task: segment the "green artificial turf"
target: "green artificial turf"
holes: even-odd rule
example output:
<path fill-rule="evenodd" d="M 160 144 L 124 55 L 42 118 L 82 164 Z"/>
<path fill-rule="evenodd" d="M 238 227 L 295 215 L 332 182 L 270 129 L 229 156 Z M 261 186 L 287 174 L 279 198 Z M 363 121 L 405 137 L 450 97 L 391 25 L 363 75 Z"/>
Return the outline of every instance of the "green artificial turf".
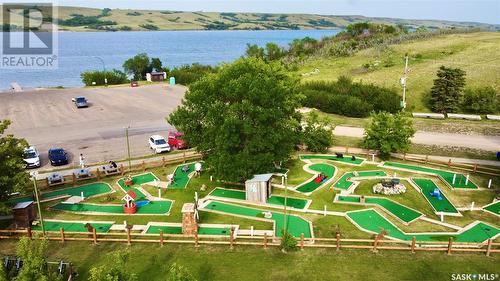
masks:
<path fill-rule="evenodd" d="M 335 155 L 300 155 L 300 159 L 303 160 L 308 160 L 317 159 L 335 161 L 351 164 L 360 165 L 366 160 L 363 158 L 356 157 L 356 159 L 352 161 L 352 156 L 345 156 L 341 158 L 339 158 Z"/>
<path fill-rule="evenodd" d="M 425 173 L 433 174 L 440 177 L 453 188 L 474 189 L 479 188 L 474 183 L 469 180 L 466 185 L 466 176 L 462 174 L 455 172 L 448 171 L 436 169 L 416 165 L 412 165 L 393 162 L 385 162 L 384 165 L 386 167 L 393 167 L 402 169 L 410 171 L 424 172 Z M 453 178 L 455 174 L 455 183 L 453 183 Z"/>
<path fill-rule="evenodd" d="M 180 226 L 161 226 L 151 225 L 146 232 L 146 233 L 151 234 L 159 234 L 161 229 L 166 234 L 182 234 L 182 227 Z M 229 236 L 230 234 L 230 228 L 226 227 L 199 227 L 198 230 L 198 234 L 201 235 L 222 235 Z"/>
<path fill-rule="evenodd" d="M 215 188 L 210 194 L 210 196 L 220 197 L 241 200 L 246 200 L 245 191 L 237 190 L 231 190 L 227 189 Z M 304 209 L 307 204 L 307 200 L 296 198 L 292 198 L 288 197 L 286 206 L 300 209 Z M 269 204 L 283 206 L 285 205 L 285 197 L 272 195 L 268 199 L 267 203 Z"/>
<path fill-rule="evenodd" d="M 436 212 L 454 213 L 458 213 L 458 211 L 442 192 L 441 193 L 442 200 L 440 200 L 436 197 L 431 195 L 435 188 L 439 188 L 433 181 L 429 179 L 422 179 L 412 178 L 412 180 L 421 190 L 422 195 L 426 198 L 431 205 L 432 205 Z"/>
<path fill-rule="evenodd" d="M 411 222 L 416 219 L 423 215 L 422 214 L 405 206 L 388 199 L 380 197 L 365 197 L 365 203 L 368 204 L 377 205 L 383 208 L 403 221 L 407 223 Z M 338 196 L 338 201 L 345 202 L 360 203 L 360 196 Z"/>
<path fill-rule="evenodd" d="M 89 197 L 98 195 L 110 192 L 112 189 L 108 184 L 100 182 L 96 182 L 98 183 L 93 183 L 80 186 L 67 188 L 45 192 L 41 193 L 41 200 L 45 200 L 58 197 L 67 195 L 70 196 L 81 196 L 81 192 L 83 192 L 84 197 Z M 8 201 L 9 203 L 14 204 L 21 202 L 31 201 L 34 200 L 32 197 L 21 197 L 19 198 L 15 198 Z"/>
<path fill-rule="evenodd" d="M 158 179 L 153 173 L 149 172 L 149 173 L 138 175 L 132 176 L 132 180 L 133 186 L 129 187 L 125 185 L 125 180 L 126 179 L 122 178 L 117 181 L 121 188 L 127 192 L 131 189 L 135 192 L 137 196 L 136 200 L 147 199 L 146 195 L 141 192 L 137 187 L 139 187 L 143 184 L 149 183 L 153 182 Z"/>
<path fill-rule="evenodd" d="M 319 184 L 314 181 L 316 179 L 312 179 L 305 183 L 299 186 L 296 190 L 300 192 L 307 193 L 313 192 L 314 191 L 320 187 L 327 181 L 331 179 L 334 175 L 335 173 L 335 167 L 331 165 L 322 163 L 317 163 L 319 164 L 313 164 L 309 166 L 309 170 L 310 169 L 316 172 L 321 173 L 327 176 L 326 180 L 320 183 Z"/>
<path fill-rule="evenodd" d="M 343 175 L 334 185 L 334 187 L 340 189 L 344 190 L 348 190 L 353 184 L 353 182 L 349 180 L 354 177 L 384 177 L 388 175 L 383 171 L 358 171 L 357 174 L 359 175 L 355 176 L 353 172 L 348 172 Z"/>
<path fill-rule="evenodd" d="M 229 214 L 240 216 L 250 217 L 257 218 L 264 218 L 263 211 L 262 210 L 230 204 L 223 203 L 221 202 L 213 201 L 203 208 L 206 209 Z M 308 238 L 312 237 L 312 235 L 309 222 L 297 216 L 293 215 L 287 215 L 287 231 L 295 237 L 299 237 L 303 232 L 304 237 Z M 284 227 L 285 217 L 282 213 L 272 212 L 272 216 L 270 220 L 274 220 L 276 229 L 275 230 L 275 235 L 281 238 L 281 232 Z"/>
<path fill-rule="evenodd" d="M 497 201 L 497 202 L 488 206 L 484 208 L 483 209 L 493 213 L 497 215 L 500 215 L 500 201 Z"/>
<path fill-rule="evenodd" d="M 175 189 L 185 189 L 190 179 L 188 175 L 194 172 L 194 167 L 195 163 L 190 163 L 188 164 L 184 164 L 177 166 L 174 172 L 174 182 L 168 186 L 168 188 Z M 189 166 L 189 171 L 185 172 L 181 169 L 185 166 Z"/>
<path fill-rule="evenodd" d="M 64 231 L 69 232 L 88 232 L 86 227 L 84 223 L 76 222 L 71 222 L 49 221 L 44 221 L 45 231 L 56 232 L 60 231 L 61 228 L 64 228 Z M 112 225 L 107 223 L 90 223 L 95 229 L 96 227 L 96 232 L 100 233 L 104 233 L 108 232 Z M 32 231 L 41 231 L 42 229 L 40 225 L 32 226 Z"/>
<path fill-rule="evenodd" d="M 414 235 L 417 241 L 446 241 L 449 237 L 453 237 L 455 241 L 460 242 L 481 243 L 489 239 L 494 237 L 500 233 L 500 229 L 493 227 L 481 222 L 469 229 L 459 234 L 453 234 L 449 235 L 445 234 L 407 234 L 398 229 L 386 219 L 375 211 L 370 209 L 366 210 L 347 212 L 349 218 L 356 222 L 362 229 L 376 233 L 379 233 L 383 230 L 387 231 L 387 235 L 394 238 L 407 241 L 411 240 Z"/>
<path fill-rule="evenodd" d="M 74 204 L 68 204 L 60 203 L 56 205 L 51 207 L 51 209 L 64 211 L 77 212 L 92 212 L 101 213 L 120 214 L 124 213 L 122 205 L 113 205 L 91 204 L 82 203 Z M 137 214 L 149 215 L 154 214 L 165 214 L 169 212 L 172 205 L 172 201 L 150 201 L 149 204 L 137 208 Z"/>

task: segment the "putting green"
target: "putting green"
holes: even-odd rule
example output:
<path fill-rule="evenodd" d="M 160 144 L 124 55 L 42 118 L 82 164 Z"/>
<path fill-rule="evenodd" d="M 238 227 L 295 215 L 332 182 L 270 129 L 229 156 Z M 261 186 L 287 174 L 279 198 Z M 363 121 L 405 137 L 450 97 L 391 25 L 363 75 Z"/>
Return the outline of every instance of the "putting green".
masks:
<path fill-rule="evenodd" d="M 182 234 L 182 227 L 180 226 L 164 226 L 150 225 L 146 232 L 148 234 L 159 234 L 161 230 L 166 234 Z M 229 236 L 231 231 L 229 227 L 199 227 L 198 230 L 198 234 L 201 235 L 220 235 Z"/>
<path fill-rule="evenodd" d="M 215 201 L 212 201 L 203 208 L 206 209 L 238 216 L 257 218 L 264 219 L 263 210 L 239 206 Z M 299 237 L 303 233 L 305 238 L 311 238 L 312 236 L 310 223 L 300 217 L 293 215 L 287 215 L 287 231 L 295 237 Z M 270 212 L 273 216 L 269 219 L 275 221 L 275 235 L 281 238 L 281 232 L 284 227 L 285 218 L 284 214 L 275 212 Z"/>
<path fill-rule="evenodd" d="M 321 173 L 327 176 L 326 181 L 319 183 L 319 184 L 315 182 L 315 178 L 308 181 L 299 186 L 296 190 L 300 192 L 307 193 L 313 192 L 314 191 L 323 185 L 333 177 L 335 173 L 335 167 L 329 164 L 321 163 L 317 163 L 319 164 L 313 164 L 309 166 L 309 169 L 319 173 Z"/>
<path fill-rule="evenodd" d="M 360 165 L 366 160 L 363 158 L 356 157 L 355 161 L 354 159 L 353 161 L 352 156 L 345 156 L 341 158 L 339 158 L 335 155 L 323 155 L 317 154 L 319 155 L 301 155 L 299 156 L 301 160 L 309 160 L 318 159 L 323 160 L 336 161 L 349 164 Z"/>
<path fill-rule="evenodd" d="M 232 190 L 219 188 L 215 188 L 209 195 L 211 196 L 218 197 L 234 199 L 239 200 L 246 200 L 245 191 L 237 190 Z M 287 206 L 292 207 L 298 209 L 304 209 L 307 204 L 307 200 L 297 198 L 293 198 L 287 197 Z M 272 195 L 267 202 L 268 204 L 284 206 L 285 197 Z"/>
<path fill-rule="evenodd" d="M 126 192 L 127 192 L 131 189 L 135 192 L 137 196 L 136 200 L 147 199 L 146 195 L 141 192 L 138 188 L 139 187 L 143 184 L 144 184 L 156 181 L 154 180 L 159 180 L 153 173 L 149 172 L 149 173 L 138 175 L 132 176 L 132 186 L 130 187 L 126 186 L 124 178 L 119 179 L 118 182 L 119 186 Z"/>
<path fill-rule="evenodd" d="M 184 164 L 177 166 L 174 172 L 174 180 L 173 184 L 169 185 L 168 188 L 175 189 L 185 189 L 190 179 L 188 175 L 194 172 L 194 167 L 195 163 L 187 163 L 189 164 Z M 184 172 L 182 168 L 186 165 L 189 169 L 185 172 Z"/>
<path fill-rule="evenodd" d="M 500 201 L 495 202 L 497 203 L 491 204 L 489 205 L 483 208 L 483 209 L 492 213 L 500 216 Z"/>
<path fill-rule="evenodd" d="M 381 229 L 387 231 L 387 236 L 402 240 L 410 241 L 414 235 L 418 241 L 447 241 L 449 237 L 453 237 L 454 241 L 461 242 L 482 243 L 487 240 L 496 236 L 500 233 L 500 229 L 494 227 L 481 222 L 466 230 L 461 233 L 444 234 L 422 233 L 408 234 L 403 232 L 397 228 L 385 218 L 372 209 L 357 211 L 352 211 L 347 213 L 347 216 L 357 224 L 361 228 L 366 231 L 376 233 L 380 233 Z"/>
<path fill-rule="evenodd" d="M 386 198 L 378 197 L 365 197 L 365 204 L 370 205 L 377 205 L 383 208 L 404 222 L 409 223 L 423 215 L 421 213 Z M 356 203 L 360 203 L 360 196 L 338 196 L 337 198 L 339 202 Z"/>
<path fill-rule="evenodd" d="M 334 185 L 334 188 L 342 189 L 343 190 L 347 190 L 354 184 L 350 179 L 354 177 L 384 177 L 388 175 L 383 171 L 357 171 L 359 172 L 348 172 L 343 175 Z M 353 173 L 357 173 L 357 176 L 353 174 Z"/>
<path fill-rule="evenodd" d="M 44 221 L 45 231 L 55 232 L 59 232 L 62 227 L 67 232 L 88 232 L 87 228 L 85 227 L 85 223 L 77 222 L 48 221 Z M 90 223 L 92 227 L 96 228 L 96 232 L 101 233 L 107 233 L 113 224 L 107 223 Z M 33 231 L 41 231 L 42 229 L 40 225 L 31 227 Z"/>
<path fill-rule="evenodd" d="M 68 204 L 60 203 L 56 205 L 51 207 L 51 209 L 62 211 L 76 212 L 81 213 L 90 212 L 99 213 L 120 214 L 124 214 L 122 205 L 115 205 L 93 204 L 80 203 L 76 204 Z M 149 203 L 143 206 L 137 208 L 137 214 L 148 215 L 165 214 L 169 212 L 172 205 L 172 201 L 150 201 Z"/>
<path fill-rule="evenodd" d="M 419 166 L 399 163 L 391 162 L 386 162 L 382 165 L 385 167 L 392 167 L 406 170 L 410 171 L 414 171 L 426 173 L 431 174 L 438 176 L 453 188 L 474 189 L 478 189 L 477 185 L 469 180 L 466 185 L 466 176 L 462 174 L 454 172 L 442 170 Z M 455 183 L 453 183 L 453 178 L 455 174 Z"/>
<path fill-rule="evenodd" d="M 436 187 L 439 189 L 437 185 L 433 181 L 429 179 L 420 179 L 412 178 L 412 181 L 420 188 L 423 195 L 432 206 L 436 212 L 453 213 L 455 214 L 459 212 L 440 190 L 442 199 L 441 201 L 436 197 L 431 195 Z"/>
<path fill-rule="evenodd" d="M 42 192 L 40 200 L 47 200 L 54 199 L 61 196 L 81 196 L 82 191 L 84 196 L 85 197 L 89 197 L 111 192 L 112 188 L 106 183 L 99 182 L 97 183 L 88 184 L 80 186 L 61 189 L 47 192 Z M 22 202 L 32 201 L 35 200 L 31 197 L 21 197 L 19 198 L 15 198 L 8 201 L 10 203 L 14 204 Z"/>

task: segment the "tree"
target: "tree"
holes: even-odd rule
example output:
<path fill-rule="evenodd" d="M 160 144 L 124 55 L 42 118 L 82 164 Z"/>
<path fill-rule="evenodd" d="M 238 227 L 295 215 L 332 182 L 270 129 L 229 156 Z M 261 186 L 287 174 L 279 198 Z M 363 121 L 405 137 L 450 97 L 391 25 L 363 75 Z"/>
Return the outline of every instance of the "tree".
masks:
<path fill-rule="evenodd" d="M 175 263 L 171 265 L 171 266 L 168 273 L 167 281 L 196 281 L 196 279 L 182 266 L 178 265 Z"/>
<path fill-rule="evenodd" d="M 27 187 L 29 180 L 29 176 L 25 169 L 25 164 L 23 160 L 24 149 L 28 146 L 27 142 L 23 139 L 19 139 L 9 134 L 4 133 L 11 123 L 9 120 L 0 121 L 0 198 L 0 214 L 5 206 L 3 202 L 14 192 L 23 192 Z"/>
<path fill-rule="evenodd" d="M 23 260 L 23 265 L 17 276 L 13 279 L 16 281 L 30 281 L 34 280 L 41 281 L 54 281 L 63 279 L 54 272 L 50 272 L 46 266 L 46 262 L 45 258 L 47 253 L 48 245 L 48 239 L 39 237 L 36 239 L 31 239 L 27 237 L 22 237 L 19 242 L 16 249 L 17 257 Z"/>
<path fill-rule="evenodd" d="M 162 71 L 163 68 L 161 60 L 158 58 L 152 58 L 151 61 L 151 66 L 150 66 L 152 70 L 157 71 Z"/>
<path fill-rule="evenodd" d="M 7 276 L 4 265 L 2 264 L 0 264 L 0 281 L 8 281 Z"/>
<path fill-rule="evenodd" d="M 248 44 L 247 43 L 247 48 L 245 53 L 246 57 L 251 58 L 253 58 L 264 59 L 265 55 L 265 50 L 257 45 L 253 44 L 254 45 Z"/>
<path fill-rule="evenodd" d="M 90 275 L 88 279 L 90 281 L 133 281 L 138 280 L 137 276 L 129 272 L 126 264 L 128 260 L 129 256 L 128 252 L 122 251 L 117 251 L 112 253 L 108 256 L 108 260 L 106 264 L 103 264 L 99 266 L 96 266 L 90 269 Z"/>
<path fill-rule="evenodd" d="M 386 159 L 389 157 L 392 152 L 407 152 L 411 145 L 411 139 L 414 135 L 416 131 L 413 126 L 413 123 L 411 119 L 407 118 L 401 113 L 393 115 L 385 112 L 373 113 L 371 124 L 365 129 L 364 144 L 367 148 L 379 150 L 381 158 Z"/>
<path fill-rule="evenodd" d="M 284 50 L 278 45 L 274 43 L 267 43 L 266 46 L 265 53 L 265 57 L 266 61 L 272 61 L 277 60 L 283 57 L 284 55 Z"/>
<path fill-rule="evenodd" d="M 123 65 L 125 72 L 131 75 L 133 75 L 133 79 L 136 80 L 141 80 L 145 78 L 146 74 L 146 73 L 151 72 L 151 67 L 150 60 L 147 54 L 143 53 L 141 53 L 125 61 Z"/>
<path fill-rule="evenodd" d="M 500 96 L 493 87 L 489 86 L 476 89 L 467 89 L 465 92 L 464 99 L 462 107 L 464 111 L 477 114 L 492 114 L 497 112 L 500 108 Z"/>
<path fill-rule="evenodd" d="M 333 146 L 333 140 L 332 129 L 329 123 L 325 121 L 319 120 L 318 113 L 312 112 L 306 120 L 305 124 L 303 126 L 302 142 L 306 145 L 309 151 L 315 152 L 319 152 L 323 153 L 327 151 L 329 147 Z"/>
<path fill-rule="evenodd" d="M 437 73 L 437 79 L 434 80 L 434 84 L 431 90 L 430 97 L 430 101 L 431 109 L 435 112 L 445 113 L 458 111 L 459 108 L 462 102 L 463 93 L 463 89 L 465 85 L 465 72 L 458 68 L 449 68 L 441 65 Z"/>
<path fill-rule="evenodd" d="M 167 121 L 185 134 L 186 141 L 203 154 L 207 165 L 218 178 L 230 181 L 240 181 L 248 178 L 258 173 L 263 173 L 271 171 L 275 164 L 288 159 L 299 140 L 298 132 L 300 116 L 296 111 L 299 106 L 301 97 L 296 90 L 297 80 L 291 78 L 279 63 L 272 63 L 266 64 L 263 60 L 251 58 L 252 59 L 240 59 L 231 64 L 222 66 L 216 74 L 208 74 L 192 85 L 187 93 L 181 106 L 168 117 Z"/>

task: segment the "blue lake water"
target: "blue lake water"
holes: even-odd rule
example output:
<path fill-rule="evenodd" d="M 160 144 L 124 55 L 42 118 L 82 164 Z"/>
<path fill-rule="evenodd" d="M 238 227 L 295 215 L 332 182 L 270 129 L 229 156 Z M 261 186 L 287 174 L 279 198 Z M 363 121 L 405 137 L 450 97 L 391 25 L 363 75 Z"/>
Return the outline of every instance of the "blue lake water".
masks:
<path fill-rule="evenodd" d="M 165 66 L 176 66 L 198 62 L 204 64 L 216 65 L 223 62 L 229 62 L 242 56 L 248 44 L 256 44 L 262 46 L 269 42 L 274 42 L 280 45 L 285 46 L 294 39 L 302 38 L 307 36 L 318 39 L 336 34 L 342 30 L 282 30 L 278 31 L 170 31 L 148 32 L 86 32 L 82 33 L 66 32 L 59 33 L 59 68 L 54 70 L 30 71 L 10 70 L 0 69 L 0 89 L 8 89 L 11 82 L 18 82 L 23 88 L 56 86 L 75 87 L 82 86 L 80 75 L 83 71 L 94 70 L 102 70 L 102 64 L 99 58 L 103 58 L 106 69 L 122 69 L 122 65 L 125 60 L 139 53 L 146 53 L 151 57 L 159 57 Z"/>

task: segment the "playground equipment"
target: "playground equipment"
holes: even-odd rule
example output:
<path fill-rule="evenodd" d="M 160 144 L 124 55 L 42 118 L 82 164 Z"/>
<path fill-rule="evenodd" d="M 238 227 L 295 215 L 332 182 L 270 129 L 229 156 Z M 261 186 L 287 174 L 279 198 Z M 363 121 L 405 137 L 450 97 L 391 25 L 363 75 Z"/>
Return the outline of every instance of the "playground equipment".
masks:
<path fill-rule="evenodd" d="M 125 178 L 124 182 L 125 186 L 130 187 L 133 185 L 133 180 L 131 176 L 129 175 Z"/>
<path fill-rule="evenodd" d="M 440 188 L 436 188 L 433 190 L 434 191 L 429 194 L 434 197 L 435 197 L 439 200 L 443 200 L 443 198 L 439 189 Z"/>
<path fill-rule="evenodd" d="M 123 205 L 124 213 L 127 214 L 135 214 L 137 211 L 137 204 L 134 202 L 137 197 L 137 195 L 133 190 L 129 190 L 126 194 L 126 195 L 121 199 L 125 201 L 125 204 Z"/>
<path fill-rule="evenodd" d="M 260 174 L 255 176 L 251 179 L 247 180 L 245 183 L 245 199 L 249 201 L 261 203 L 267 203 L 268 199 L 271 195 L 272 191 L 271 180 L 273 174 Z"/>
<path fill-rule="evenodd" d="M 322 173 L 321 173 L 319 174 L 318 174 L 314 181 L 315 183 L 319 184 L 325 182 L 327 180 L 327 176 Z"/>

